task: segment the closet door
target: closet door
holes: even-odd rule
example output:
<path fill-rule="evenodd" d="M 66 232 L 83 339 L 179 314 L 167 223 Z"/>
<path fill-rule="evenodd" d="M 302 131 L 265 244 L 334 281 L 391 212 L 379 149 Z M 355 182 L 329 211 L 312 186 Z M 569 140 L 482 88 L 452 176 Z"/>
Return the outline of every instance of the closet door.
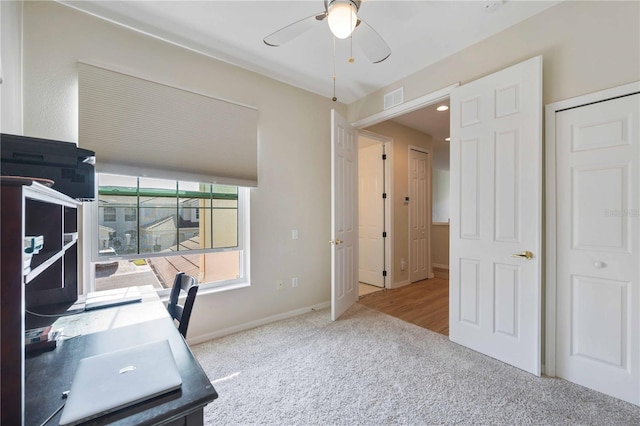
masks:
<path fill-rule="evenodd" d="M 556 112 L 557 204 L 557 306 L 556 375 L 582 385 L 636 404 L 640 404 L 640 210 L 639 139 L 640 95 L 636 94 Z"/>

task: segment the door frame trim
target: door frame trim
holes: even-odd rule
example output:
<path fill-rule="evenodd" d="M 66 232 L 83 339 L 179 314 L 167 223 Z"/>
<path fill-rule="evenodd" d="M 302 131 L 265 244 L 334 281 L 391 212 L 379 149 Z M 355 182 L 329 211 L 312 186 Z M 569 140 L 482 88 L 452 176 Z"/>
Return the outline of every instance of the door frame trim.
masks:
<path fill-rule="evenodd" d="M 556 234 L 557 228 L 556 183 L 556 169 L 557 165 L 556 156 L 556 113 L 563 110 L 584 106 L 593 103 L 605 101 L 614 98 L 640 92 L 640 81 L 588 94 L 545 105 L 545 121 L 546 125 L 545 138 L 545 173 L 546 183 L 544 188 L 546 205 L 545 256 L 546 275 L 545 290 L 546 295 L 545 330 L 545 362 L 542 367 L 544 374 L 552 377 L 556 376 L 556 349 L 557 303 L 557 238 Z"/>
<path fill-rule="evenodd" d="M 422 108 L 444 100 L 449 99 L 454 89 L 461 85 L 459 82 L 419 97 L 410 101 L 404 103 L 353 122 L 350 123 L 355 128 L 360 129 L 386 121 L 399 116 Z"/>
<path fill-rule="evenodd" d="M 408 166 L 407 170 L 408 188 L 408 194 L 411 190 L 410 184 L 411 180 L 411 171 L 410 167 L 411 161 L 411 151 L 422 152 L 428 156 L 427 167 L 428 186 L 426 196 L 427 200 L 427 248 L 428 252 L 427 261 L 427 279 L 434 278 L 433 268 L 431 256 L 432 256 L 431 247 L 432 206 L 432 165 L 433 157 L 431 149 L 409 144 L 408 149 Z M 411 214 L 409 209 L 408 228 L 408 257 L 407 261 L 409 268 L 409 276 L 408 281 L 412 284 L 411 269 Z M 408 203 L 412 203 L 410 199 Z"/>
<path fill-rule="evenodd" d="M 384 162 L 385 184 L 384 190 L 387 194 L 387 200 L 385 204 L 385 221 L 384 226 L 387 233 L 385 240 L 385 256 L 384 267 L 387 272 L 386 280 L 384 280 L 384 288 L 388 289 L 392 288 L 393 280 L 393 270 L 392 266 L 394 257 L 393 244 L 394 235 L 393 228 L 393 217 L 394 213 L 393 202 L 393 139 L 367 130 L 361 130 L 357 129 L 358 137 L 362 136 L 380 141 L 384 148 L 387 158 Z"/>

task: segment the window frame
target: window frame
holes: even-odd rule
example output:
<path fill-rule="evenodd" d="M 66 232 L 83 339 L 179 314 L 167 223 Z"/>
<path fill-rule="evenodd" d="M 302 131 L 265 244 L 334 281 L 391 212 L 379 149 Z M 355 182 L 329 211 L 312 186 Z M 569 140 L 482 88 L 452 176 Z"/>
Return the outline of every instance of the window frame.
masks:
<path fill-rule="evenodd" d="M 233 247 L 197 249 L 188 251 L 188 255 L 193 255 L 223 252 L 239 252 L 239 278 L 221 281 L 200 283 L 200 292 L 212 290 L 223 290 L 227 287 L 232 288 L 242 287 L 250 285 L 250 255 L 249 251 L 250 221 L 249 214 L 250 188 L 238 186 L 237 209 L 237 246 Z M 90 229 L 90 232 L 85 232 L 82 240 L 84 257 L 89 260 L 85 264 L 87 270 L 83 271 L 84 284 L 82 295 L 95 290 L 95 265 L 108 263 L 116 261 L 178 256 L 186 253 L 184 251 L 174 252 L 177 254 L 167 256 L 167 252 L 128 254 L 112 256 L 99 256 L 99 228 L 100 222 L 98 194 L 96 199 L 90 202 L 83 202 L 83 229 Z M 169 295 L 171 288 L 157 290 L 158 295 L 162 298 Z M 95 195 L 99 193 L 99 173 L 96 173 L 95 186 Z"/>

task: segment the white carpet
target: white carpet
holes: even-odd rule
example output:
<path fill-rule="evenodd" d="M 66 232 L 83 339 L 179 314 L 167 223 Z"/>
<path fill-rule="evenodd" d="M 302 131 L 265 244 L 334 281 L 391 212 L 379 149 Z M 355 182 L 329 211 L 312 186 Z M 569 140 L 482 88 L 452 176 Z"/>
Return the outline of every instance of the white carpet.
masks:
<path fill-rule="evenodd" d="M 328 308 L 197 345 L 192 348 L 219 394 L 219 398 L 205 408 L 205 425 L 385 425 L 389 424 L 426 425 L 438 424 L 547 425 L 640 425 L 640 407 L 607 396 L 560 379 L 539 378 L 450 342 L 446 337 L 356 304 L 339 321 L 331 322 Z"/>

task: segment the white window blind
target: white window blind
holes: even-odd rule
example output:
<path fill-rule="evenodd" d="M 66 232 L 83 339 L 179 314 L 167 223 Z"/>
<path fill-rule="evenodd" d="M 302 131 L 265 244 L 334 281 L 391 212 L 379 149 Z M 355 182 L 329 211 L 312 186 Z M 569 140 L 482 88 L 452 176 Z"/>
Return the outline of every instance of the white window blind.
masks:
<path fill-rule="evenodd" d="M 78 63 L 79 83 L 79 146 L 96 152 L 96 167 L 98 172 L 246 186 L 257 186 L 257 121 L 258 113 L 255 109 L 83 63 Z"/>

